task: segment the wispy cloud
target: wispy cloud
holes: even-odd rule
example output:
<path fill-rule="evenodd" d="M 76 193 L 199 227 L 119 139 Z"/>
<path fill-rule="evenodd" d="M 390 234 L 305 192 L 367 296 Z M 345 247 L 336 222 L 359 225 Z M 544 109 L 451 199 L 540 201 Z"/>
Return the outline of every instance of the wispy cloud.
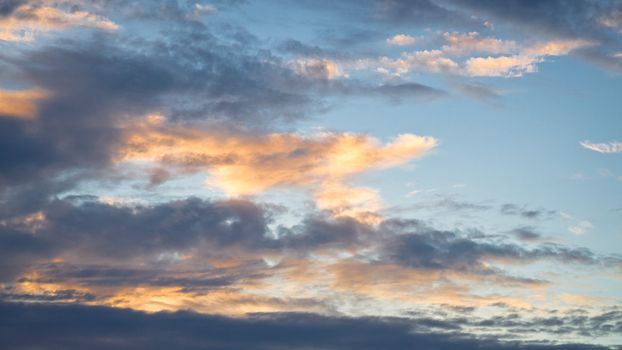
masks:
<path fill-rule="evenodd" d="M 57 7 L 47 5 L 31 4 L 25 3 L 13 9 L 10 15 L 4 17 L 0 17 L 0 40 L 9 41 L 32 41 L 37 33 L 61 30 L 71 27 L 88 27 L 111 31 L 119 29 L 119 25 L 113 22 L 109 19 L 83 10 L 67 10 Z"/>
<path fill-rule="evenodd" d="M 622 153 L 622 142 L 613 141 L 606 143 L 593 143 L 589 141 L 585 140 L 580 142 L 580 145 L 586 149 L 597 152 L 602 153 L 610 154 L 611 153 Z"/>

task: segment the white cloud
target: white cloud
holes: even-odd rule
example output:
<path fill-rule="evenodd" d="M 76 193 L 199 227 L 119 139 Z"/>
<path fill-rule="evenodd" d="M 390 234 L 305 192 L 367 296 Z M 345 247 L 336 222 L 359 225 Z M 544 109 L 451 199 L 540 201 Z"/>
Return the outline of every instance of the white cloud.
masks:
<path fill-rule="evenodd" d="M 579 142 L 581 146 L 589 150 L 601 153 L 622 153 L 622 142 L 613 141 L 608 143 L 592 143 L 586 140 Z"/>
<path fill-rule="evenodd" d="M 568 231 L 575 235 L 583 235 L 588 231 L 593 228 L 593 224 L 587 220 L 582 220 L 560 210 L 560 215 L 564 220 L 569 222 L 570 226 L 568 226 Z"/>
<path fill-rule="evenodd" d="M 203 13 L 212 14 L 217 12 L 217 8 L 213 5 L 209 4 L 202 4 L 196 3 L 195 6 L 195 11 L 198 13 Z"/>
<path fill-rule="evenodd" d="M 582 235 L 588 231 L 589 229 L 593 228 L 593 224 L 589 221 L 585 220 L 581 221 L 580 221 L 574 225 L 568 227 L 568 229 L 572 234 L 577 235 Z"/>

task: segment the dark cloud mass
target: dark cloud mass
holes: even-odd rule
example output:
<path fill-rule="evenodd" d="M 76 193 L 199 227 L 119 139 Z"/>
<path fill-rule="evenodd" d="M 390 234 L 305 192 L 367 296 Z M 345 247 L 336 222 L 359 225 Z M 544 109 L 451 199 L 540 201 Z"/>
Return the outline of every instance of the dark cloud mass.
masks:
<path fill-rule="evenodd" d="M 189 280 L 171 278 L 164 264 L 161 271 L 146 269 L 120 269 L 114 266 L 122 261 L 128 264 L 163 261 L 187 252 L 197 257 L 236 256 L 239 261 L 260 259 L 261 254 L 286 253 L 303 256 L 318 251 L 329 249 L 372 249 L 377 260 L 396 263 L 408 267 L 484 274 L 499 273 L 483 266 L 490 258 L 523 263 L 541 260 L 552 260 L 588 266 L 614 266 L 620 263 L 615 257 L 601 257 L 586 249 L 573 249 L 553 244 L 543 244 L 530 249 L 508 242 L 498 241 L 481 233 L 437 230 L 422 222 L 393 219 L 387 220 L 377 227 L 346 218 L 332 219 L 322 216 L 311 216 L 298 225 L 288 228 L 281 226 L 275 233 L 268 227 L 273 218 L 270 210 L 252 202 L 239 200 L 221 201 L 208 201 L 191 198 L 149 206 L 123 206 L 91 201 L 56 200 L 39 209 L 40 221 L 30 221 L 26 218 L 5 220 L 0 227 L 0 269 L 2 280 L 9 281 L 30 268 L 49 270 L 45 273 L 57 281 L 74 279 L 86 284 L 128 285 L 132 282 L 156 285 L 177 284 L 182 286 L 189 285 Z M 221 275 L 213 270 L 207 275 L 193 267 L 197 283 L 228 283 L 227 275 Z M 63 265 L 52 268 L 44 263 L 55 256 L 76 260 L 82 267 Z M 87 265 L 99 260 L 108 264 L 94 270 Z M 250 271 L 231 272 L 232 281 L 236 280 L 235 273 L 254 273 Z"/>
<path fill-rule="evenodd" d="M 347 349 L 447 349 L 570 350 L 589 350 L 608 349 L 601 346 L 573 344 L 559 345 L 519 343 L 504 343 L 492 338 L 479 338 L 461 333 L 433 333 L 425 331 L 427 322 L 414 320 L 390 318 L 343 318 L 291 313 L 277 314 L 259 314 L 245 318 L 230 318 L 195 314 L 186 312 L 147 314 L 130 310 L 70 305 L 14 304 L 0 304 L 0 345 L 5 349 L 94 349 L 167 349 L 179 347 L 186 349 L 324 349 L 328 350 Z"/>
<path fill-rule="evenodd" d="M 11 15 L 16 8 L 27 2 L 26 0 L 1 0 L 0 3 L 0 18 L 2 17 Z"/>

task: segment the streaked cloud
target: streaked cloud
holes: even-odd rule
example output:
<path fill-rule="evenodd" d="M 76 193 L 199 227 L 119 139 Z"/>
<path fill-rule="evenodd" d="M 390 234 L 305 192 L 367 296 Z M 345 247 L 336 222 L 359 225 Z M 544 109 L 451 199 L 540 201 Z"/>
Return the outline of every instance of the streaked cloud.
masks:
<path fill-rule="evenodd" d="M 463 56 L 475 52 L 479 52 L 493 54 L 500 54 L 517 51 L 519 45 L 514 41 L 507 41 L 490 37 L 481 37 L 478 32 L 470 32 L 468 33 L 443 33 L 443 39 L 445 40 L 446 44 L 442 46 L 442 50 L 447 54 Z"/>
<path fill-rule="evenodd" d="M 276 133 L 263 136 L 225 134 L 193 128 L 180 128 L 165 124 L 158 118 L 149 120 L 137 127 L 129 126 L 127 140 L 119 151 L 118 161 L 129 161 L 144 160 L 176 165 L 188 169 L 202 168 L 210 172 L 206 183 L 221 190 L 231 196 L 255 194 L 277 187 L 297 187 L 310 188 L 321 207 L 336 210 L 341 213 L 350 212 L 352 208 L 365 204 L 362 208 L 366 211 L 376 209 L 378 205 L 378 198 L 374 191 L 366 189 L 356 189 L 346 184 L 356 175 L 369 170 L 388 168 L 404 164 L 426 153 L 438 144 L 437 139 L 409 134 L 400 135 L 385 145 L 373 137 L 364 135 L 324 132 L 309 136 L 293 133 Z"/>
<path fill-rule="evenodd" d="M 580 141 L 580 145 L 586 149 L 600 153 L 606 153 L 604 154 L 613 153 L 622 153 L 622 142 L 613 141 L 608 143 L 594 143 L 587 141 Z"/>
<path fill-rule="evenodd" d="M 90 27 L 109 31 L 119 29 L 118 25 L 107 18 L 82 10 L 66 10 L 48 5 L 44 2 L 40 4 L 34 1 L 22 4 L 14 8 L 8 16 L 0 17 L 0 40 L 7 41 L 32 41 L 38 32 L 46 32 L 64 29 L 70 27 Z"/>

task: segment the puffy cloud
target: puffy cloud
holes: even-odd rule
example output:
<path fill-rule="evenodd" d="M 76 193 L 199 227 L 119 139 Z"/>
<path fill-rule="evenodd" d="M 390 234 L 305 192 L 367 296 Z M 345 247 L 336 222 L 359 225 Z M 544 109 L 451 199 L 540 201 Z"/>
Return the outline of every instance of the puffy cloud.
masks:
<path fill-rule="evenodd" d="M 376 60 L 368 60 L 357 68 L 361 69 L 369 67 L 373 67 L 378 71 L 386 74 L 398 76 L 410 73 L 412 70 L 437 73 L 452 73 L 458 70 L 459 64 L 449 58 L 444 56 L 442 51 L 438 50 L 420 50 L 422 51 L 406 52 L 402 53 L 401 58 L 394 59 L 387 57 L 382 57 Z"/>
<path fill-rule="evenodd" d="M 414 37 L 409 35 L 403 34 L 398 34 L 390 38 L 386 39 L 386 43 L 390 45 L 405 46 L 416 44 L 417 38 Z"/>
<path fill-rule="evenodd" d="M 519 77 L 526 73 L 532 73 L 537 71 L 536 63 L 542 62 L 541 58 L 530 56 L 524 56 L 519 55 L 515 56 L 483 57 L 476 57 L 468 59 L 465 63 L 465 71 L 467 75 L 474 76 L 501 77 Z"/>
<path fill-rule="evenodd" d="M 622 153 L 622 142 L 618 142 L 614 141 L 607 143 L 594 143 L 587 141 L 580 141 L 580 145 L 586 149 L 600 153 Z"/>

